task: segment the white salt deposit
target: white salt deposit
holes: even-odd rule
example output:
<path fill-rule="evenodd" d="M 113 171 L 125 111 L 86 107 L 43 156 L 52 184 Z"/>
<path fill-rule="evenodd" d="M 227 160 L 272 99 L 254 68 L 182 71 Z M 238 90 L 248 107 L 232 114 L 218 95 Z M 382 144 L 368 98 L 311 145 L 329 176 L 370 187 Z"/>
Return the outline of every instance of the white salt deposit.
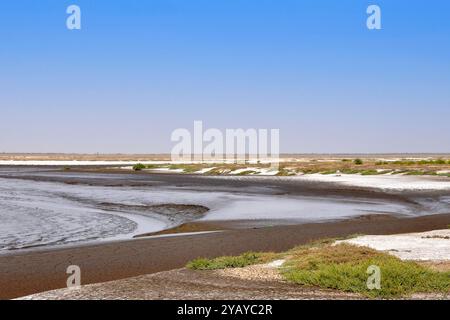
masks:
<path fill-rule="evenodd" d="M 420 260 L 424 261 L 431 260 L 435 261 L 446 260 L 450 260 L 450 229 L 445 229 L 426 232 L 392 235 L 372 235 L 360 236 L 352 239 L 336 242 L 339 243 L 348 243 L 360 246 L 366 246 L 380 251 L 384 251 L 396 256 L 403 260 Z"/>
<path fill-rule="evenodd" d="M 318 174 L 309 174 L 305 175 L 297 176 L 292 179 L 300 179 L 298 180 L 325 182 L 332 182 L 344 185 L 375 188 L 387 190 L 450 190 L 450 179 L 443 177 L 410 176 L 398 175 L 376 175 L 372 176 L 368 175 L 350 174 L 332 174 L 328 175 Z"/>

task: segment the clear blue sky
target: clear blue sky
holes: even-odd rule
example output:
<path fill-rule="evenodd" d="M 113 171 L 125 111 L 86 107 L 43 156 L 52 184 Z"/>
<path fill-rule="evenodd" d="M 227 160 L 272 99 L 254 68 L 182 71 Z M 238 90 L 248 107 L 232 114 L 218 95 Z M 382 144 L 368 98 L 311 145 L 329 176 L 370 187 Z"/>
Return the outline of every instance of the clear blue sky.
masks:
<path fill-rule="evenodd" d="M 280 128 L 281 152 L 450 152 L 450 0 L 415 1 L 408 0 L 372 1 L 348 0 L 175 0 L 122 1 L 82 0 L 13 0 L 0 3 L 0 152 L 171 152 L 170 133 L 178 127 L 192 128 L 194 120 L 203 120 L 205 127 L 228 128 Z M 366 28 L 366 7 L 377 3 L 382 9 L 382 30 L 372 31 Z M 82 13 L 82 29 L 70 31 L 66 27 L 66 8 L 71 4 L 80 5 Z"/>

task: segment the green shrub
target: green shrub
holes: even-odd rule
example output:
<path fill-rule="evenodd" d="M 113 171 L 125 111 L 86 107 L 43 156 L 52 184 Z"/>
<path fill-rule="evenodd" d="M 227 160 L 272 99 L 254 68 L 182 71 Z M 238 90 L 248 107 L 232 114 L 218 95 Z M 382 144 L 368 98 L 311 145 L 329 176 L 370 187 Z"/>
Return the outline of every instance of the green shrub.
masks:
<path fill-rule="evenodd" d="M 323 239 L 308 244 L 296 247 L 286 252 L 277 254 L 273 253 L 264 253 L 248 252 L 238 256 L 227 256 L 211 259 L 203 258 L 195 259 L 187 264 L 188 268 L 196 270 L 210 270 L 243 267 L 250 265 L 267 262 L 282 258 L 287 260 L 280 269 L 280 273 L 286 280 L 300 285 L 332 289 L 361 294 L 373 298 L 391 298 L 406 297 L 413 293 L 438 293 L 445 294 L 450 292 L 450 271 L 443 272 L 431 270 L 427 267 L 411 261 L 403 261 L 392 255 L 369 248 L 344 243 L 333 245 L 336 239 Z M 369 266 L 376 266 L 380 268 L 381 274 L 381 289 L 370 289 L 366 286 L 369 275 L 367 271 Z"/>
<path fill-rule="evenodd" d="M 362 165 L 363 163 L 364 162 L 360 159 L 358 158 L 353 161 L 355 165 Z"/>
<path fill-rule="evenodd" d="M 365 170 L 361 171 L 361 175 L 377 175 L 380 173 L 376 170 L 370 169 L 369 170 Z"/>
<path fill-rule="evenodd" d="M 234 268 L 243 267 L 261 262 L 263 261 L 262 258 L 263 255 L 261 253 L 251 252 L 247 252 L 243 254 L 238 256 L 225 256 L 212 259 L 203 258 L 199 258 L 191 261 L 187 264 L 187 268 L 197 270 L 212 270 L 230 268 Z"/>
<path fill-rule="evenodd" d="M 284 265 L 283 274 L 287 280 L 298 284 L 339 290 L 360 293 L 370 297 L 387 298 L 405 296 L 418 292 L 434 292 L 445 293 L 450 290 L 450 272 L 439 272 L 431 270 L 414 262 L 403 261 L 393 256 L 365 247 L 359 247 L 347 244 L 340 244 L 333 246 L 324 246 L 320 248 L 312 248 L 302 247 L 292 250 L 293 257 Z M 371 290 L 367 288 L 367 268 L 372 265 L 379 266 L 381 273 L 381 290 Z"/>
<path fill-rule="evenodd" d="M 141 163 L 138 163 L 133 166 L 133 170 L 138 171 L 139 171 L 146 168 L 146 166 L 145 165 Z"/>

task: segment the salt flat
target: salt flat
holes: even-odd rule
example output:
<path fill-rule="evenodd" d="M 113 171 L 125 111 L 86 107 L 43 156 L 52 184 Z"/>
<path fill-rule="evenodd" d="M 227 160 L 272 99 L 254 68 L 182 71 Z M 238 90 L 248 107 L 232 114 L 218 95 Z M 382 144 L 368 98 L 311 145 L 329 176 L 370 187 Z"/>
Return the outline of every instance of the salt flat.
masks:
<path fill-rule="evenodd" d="M 370 247 L 377 250 L 386 251 L 404 260 L 429 261 L 427 260 L 435 261 L 450 260 L 450 229 L 444 229 L 442 230 L 435 230 L 426 232 L 391 235 L 366 235 L 343 241 L 338 241 L 357 245 Z"/>

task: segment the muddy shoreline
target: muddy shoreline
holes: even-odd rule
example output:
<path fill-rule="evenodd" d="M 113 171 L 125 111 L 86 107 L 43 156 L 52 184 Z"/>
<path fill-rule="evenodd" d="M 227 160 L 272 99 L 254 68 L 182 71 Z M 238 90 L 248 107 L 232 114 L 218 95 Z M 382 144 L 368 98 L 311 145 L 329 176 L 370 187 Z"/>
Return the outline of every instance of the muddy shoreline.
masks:
<path fill-rule="evenodd" d="M 241 188 L 247 192 L 251 192 L 250 188 L 259 187 L 272 188 L 276 191 L 270 194 L 285 195 L 328 196 L 389 200 L 410 203 L 414 203 L 414 197 L 436 197 L 450 194 L 445 190 L 394 190 L 382 191 L 376 188 L 354 186 L 322 181 L 302 181 L 291 179 L 287 177 L 265 176 L 246 176 L 237 178 L 230 176 L 207 176 L 196 174 L 159 173 L 114 169 L 100 166 L 94 167 L 74 168 L 67 170 L 50 166 L 37 168 L 31 166 L 25 167 L 28 171 L 18 174 L 0 171 L 0 178 L 20 179 L 41 182 L 58 182 L 73 185 L 80 185 L 118 187 L 126 186 L 130 187 L 161 186 L 168 185 L 179 187 L 187 187 L 198 186 L 215 188 L 214 191 L 228 190 L 230 188 Z M 2 166 L 0 168 L 17 169 L 17 167 Z M 257 193 L 264 193 L 264 190 L 258 190 Z"/>

